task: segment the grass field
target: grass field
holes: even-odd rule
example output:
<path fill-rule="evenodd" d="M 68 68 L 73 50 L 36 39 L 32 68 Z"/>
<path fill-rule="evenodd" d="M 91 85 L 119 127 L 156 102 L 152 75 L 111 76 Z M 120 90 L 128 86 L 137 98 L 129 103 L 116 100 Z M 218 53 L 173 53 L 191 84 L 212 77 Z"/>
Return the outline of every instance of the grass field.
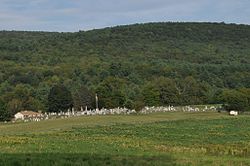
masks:
<path fill-rule="evenodd" d="M 113 116 L 98 116 L 51 120 L 39 122 L 8 124 L 0 124 L 0 165 L 105 165 L 208 165 L 250 165 L 250 117 L 245 115 L 235 117 L 231 117 L 226 114 L 213 112 L 199 113 L 191 113 L 175 112 L 173 113 L 160 113 L 147 115 Z"/>

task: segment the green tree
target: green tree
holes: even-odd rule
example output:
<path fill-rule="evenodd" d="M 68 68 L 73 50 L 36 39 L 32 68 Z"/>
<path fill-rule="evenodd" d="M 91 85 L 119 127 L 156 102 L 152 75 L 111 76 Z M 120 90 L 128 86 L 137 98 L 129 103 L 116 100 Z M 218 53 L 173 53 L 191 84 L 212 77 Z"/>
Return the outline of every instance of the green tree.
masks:
<path fill-rule="evenodd" d="M 151 83 L 152 82 L 148 82 L 143 88 L 142 93 L 144 102 L 146 106 L 159 106 L 160 104 L 160 94 L 159 90 L 158 90 L 156 85 Z"/>
<path fill-rule="evenodd" d="M 175 85 L 175 81 L 171 79 L 163 77 L 160 77 L 154 81 L 154 83 L 158 90 L 159 94 L 160 101 L 161 105 L 176 105 L 180 104 L 180 97 L 177 89 Z"/>
<path fill-rule="evenodd" d="M 74 108 L 78 110 L 79 110 L 82 108 L 80 107 L 85 108 L 86 106 L 91 109 L 95 108 L 95 94 L 84 86 L 81 86 L 77 91 L 73 93 Z"/>
<path fill-rule="evenodd" d="M 58 85 L 53 86 L 50 91 L 48 97 L 48 111 L 50 112 L 54 112 L 67 111 L 67 109 L 71 109 L 73 106 L 73 101 L 71 93 L 65 86 L 61 84 L 56 84 Z"/>
<path fill-rule="evenodd" d="M 9 100 L 9 102 L 7 104 L 7 110 L 9 110 L 11 115 L 13 116 L 14 114 L 22 110 L 23 110 L 22 101 L 21 101 L 18 99 L 14 99 L 16 98 Z"/>
<path fill-rule="evenodd" d="M 180 88 L 179 86 L 178 89 L 180 95 L 182 99 L 182 105 L 193 104 L 198 104 L 205 103 L 204 101 L 208 100 L 207 99 L 206 95 L 207 91 L 207 87 L 204 85 L 200 83 L 195 79 L 191 76 L 189 76 L 184 79 L 179 81 Z"/>
<path fill-rule="evenodd" d="M 120 107 L 125 106 L 125 99 L 126 101 L 125 92 L 125 80 L 118 78 L 112 77 L 108 77 L 98 86 L 97 91 L 99 98 L 100 103 L 100 107 L 111 108 Z"/>
<path fill-rule="evenodd" d="M 248 100 L 247 96 L 243 93 L 237 90 L 231 90 L 227 89 L 223 91 L 222 96 L 222 101 L 223 99 L 225 109 L 229 111 L 231 110 L 246 111 L 248 110 L 249 106 Z"/>
<path fill-rule="evenodd" d="M 40 101 L 34 98 L 34 93 L 33 95 L 34 90 L 31 86 L 24 84 L 17 84 L 13 89 L 13 90 L 3 95 L 3 99 L 7 104 L 7 110 L 13 115 L 18 112 L 24 110 L 31 110 L 36 111 L 40 109 L 41 108 Z"/>

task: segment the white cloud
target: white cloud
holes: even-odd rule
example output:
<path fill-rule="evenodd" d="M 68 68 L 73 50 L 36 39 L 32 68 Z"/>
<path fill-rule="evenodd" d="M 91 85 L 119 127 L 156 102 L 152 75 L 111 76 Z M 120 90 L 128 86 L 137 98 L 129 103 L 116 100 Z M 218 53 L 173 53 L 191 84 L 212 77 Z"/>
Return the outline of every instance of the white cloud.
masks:
<path fill-rule="evenodd" d="M 76 31 L 80 29 L 86 29 L 99 28 L 107 26 L 112 26 L 120 24 L 128 24 L 140 22 L 171 21 L 221 21 L 243 23 L 250 24 L 250 19 L 246 16 L 250 15 L 249 7 L 250 3 L 248 0 L 219 0 L 221 1 L 215 0 L 52 0 L 0 0 L 0 29 L 6 29 L 10 30 L 14 29 L 23 30 L 40 30 L 63 31 Z"/>

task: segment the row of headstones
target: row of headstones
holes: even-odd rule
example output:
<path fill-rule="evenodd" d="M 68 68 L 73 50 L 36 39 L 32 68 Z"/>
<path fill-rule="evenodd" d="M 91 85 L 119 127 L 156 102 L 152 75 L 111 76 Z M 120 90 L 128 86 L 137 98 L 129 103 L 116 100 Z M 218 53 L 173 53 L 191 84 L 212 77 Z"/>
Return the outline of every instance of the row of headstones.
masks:
<path fill-rule="evenodd" d="M 109 109 L 104 109 L 106 108 L 98 109 L 88 110 L 87 107 L 84 111 L 81 107 L 81 110 L 79 111 L 75 111 L 74 108 L 70 109 L 69 108 L 67 112 L 61 112 L 63 111 L 56 113 L 58 112 L 44 113 L 42 117 L 46 117 L 44 118 L 49 119 L 57 117 L 63 117 L 63 118 L 76 116 L 80 116 L 97 115 L 115 115 L 113 114 L 121 115 L 119 114 L 127 115 L 136 113 L 136 111 L 134 109 L 132 110 L 125 108 L 121 108 L 117 107 L 119 108 Z"/>
<path fill-rule="evenodd" d="M 73 107 L 71 110 L 69 108 L 67 112 L 62 112 L 62 111 L 58 113 L 54 112 L 50 113 L 45 113 L 44 116 L 47 120 L 50 117 L 57 116 L 68 117 L 75 116 L 94 115 L 102 115 L 127 114 L 133 114 L 137 113 L 134 109 L 132 110 L 126 108 L 122 108 L 106 109 L 107 108 L 88 110 L 86 106 L 85 110 L 81 107 L 80 111 L 75 111 Z M 189 112 L 212 111 L 216 111 L 217 109 L 217 107 L 213 106 L 205 106 L 202 108 L 200 108 L 192 106 L 174 107 L 175 106 L 162 107 L 164 106 L 158 107 L 153 107 L 144 107 L 139 113 L 145 114 L 145 113 L 164 112 L 171 112 L 178 111 Z"/>
<path fill-rule="evenodd" d="M 218 107 L 212 106 L 206 106 L 201 108 L 188 106 L 184 106 L 186 107 L 182 107 L 183 112 L 202 112 L 211 111 L 215 111 L 219 108 Z"/>
<path fill-rule="evenodd" d="M 162 107 L 164 106 L 158 107 L 152 106 L 154 107 L 145 107 L 139 112 L 144 114 L 147 113 L 161 112 L 165 112 L 176 111 L 176 108 L 174 106 Z"/>
<path fill-rule="evenodd" d="M 71 110 L 69 108 L 67 112 L 62 112 L 62 111 L 58 113 L 57 112 L 45 113 L 38 117 L 28 118 L 30 119 L 26 119 L 23 121 L 33 121 L 37 122 L 42 120 L 46 120 L 60 117 L 61 118 L 66 118 L 76 116 L 88 116 L 93 115 L 91 116 L 98 115 L 116 115 L 114 114 L 121 115 L 126 115 L 138 113 L 135 111 L 134 109 L 132 110 L 125 108 L 118 108 L 120 107 L 112 109 L 107 109 L 103 108 L 99 110 L 99 109 L 88 110 L 86 107 L 84 111 L 82 107 L 80 111 L 75 111 L 73 107 Z M 144 114 L 152 113 L 157 112 L 173 112 L 178 111 L 189 112 L 212 111 L 216 111 L 217 109 L 217 107 L 213 106 L 206 106 L 202 108 L 194 107 L 190 106 L 176 107 L 172 106 L 164 107 L 163 106 L 159 107 L 153 107 L 144 107 L 139 113 Z"/>
<path fill-rule="evenodd" d="M 39 122 L 40 121 L 49 119 L 49 117 L 41 116 L 37 117 L 32 117 L 26 118 L 22 121 L 27 122 Z"/>
<path fill-rule="evenodd" d="M 218 107 L 212 106 L 205 106 L 201 107 L 189 106 L 176 107 L 172 106 L 164 107 L 163 106 L 159 107 L 154 107 L 154 106 L 152 107 L 144 107 L 141 111 L 140 113 L 146 114 L 146 113 L 163 112 L 173 112 L 177 111 L 188 112 L 200 112 L 211 111 L 215 111 L 219 108 Z"/>

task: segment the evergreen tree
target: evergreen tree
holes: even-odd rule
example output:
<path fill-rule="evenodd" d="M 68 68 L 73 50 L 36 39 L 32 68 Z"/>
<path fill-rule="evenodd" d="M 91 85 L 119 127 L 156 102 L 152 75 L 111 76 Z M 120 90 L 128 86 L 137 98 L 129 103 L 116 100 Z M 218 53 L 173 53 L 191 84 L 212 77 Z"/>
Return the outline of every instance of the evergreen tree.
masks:
<path fill-rule="evenodd" d="M 49 110 L 47 111 L 52 112 L 57 112 L 64 111 L 64 112 L 73 107 L 73 101 L 71 93 L 65 86 L 61 84 L 58 84 L 53 87 L 52 87 L 48 96 L 48 100 Z"/>
<path fill-rule="evenodd" d="M 5 103 L 0 99 L 0 121 L 7 121 L 11 119 L 10 111 L 9 113 L 7 110 L 7 108 Z"/>

